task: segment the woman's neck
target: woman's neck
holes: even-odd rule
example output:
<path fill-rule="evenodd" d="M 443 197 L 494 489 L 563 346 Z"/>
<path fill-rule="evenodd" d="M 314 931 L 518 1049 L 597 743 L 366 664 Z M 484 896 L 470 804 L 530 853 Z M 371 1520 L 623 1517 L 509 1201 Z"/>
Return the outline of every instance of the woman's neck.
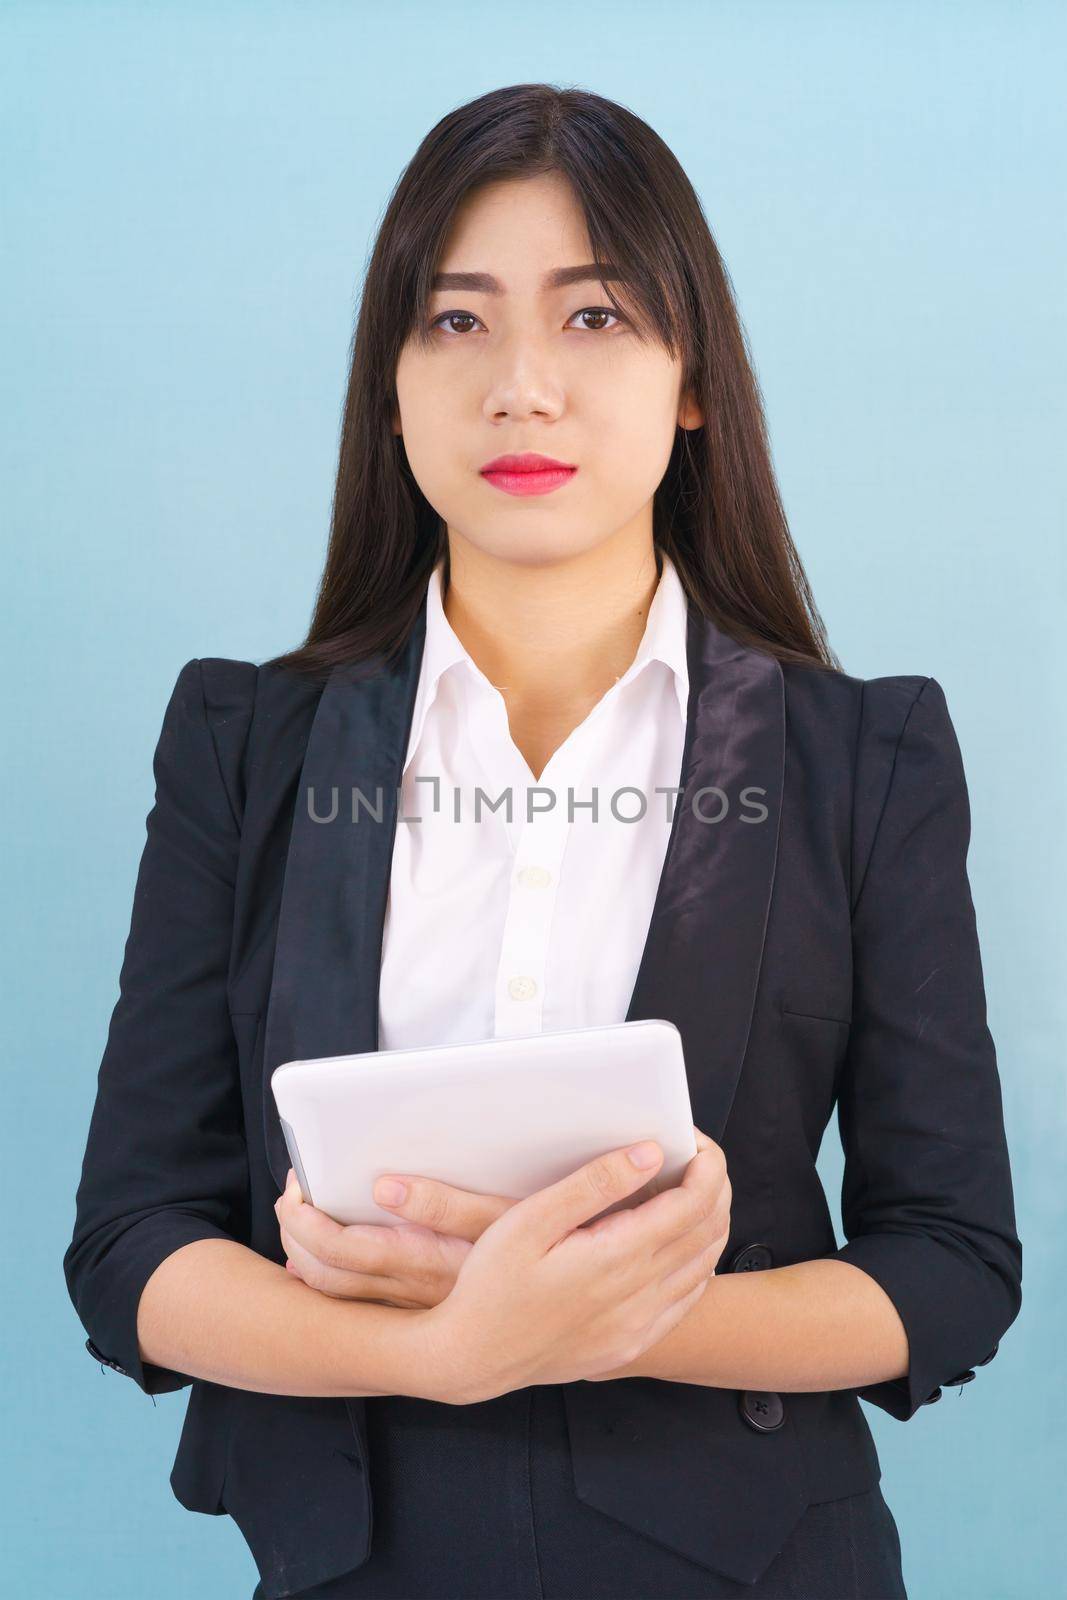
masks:
<path fill-rule="evenodd" d="M 525 717 L 553 716 L 568 706 L 584 716 L 631 664 L 640 645 L 659 578 L 659 559 L 649 535 L 642 540 L 617 536 L 586 552 L 536 564 L 501 560 L 450 534 L 449 583 L 443 598 L 448 622 L 480 670 L 501 691 L 509 707 Z"/>
<path fill-rule="evenodd" d="M 443 599 L 447 620 L 478 667 L 504 697 L 512 739 L 537 781 L 554 753 L 631 664 L 640 645 L 659 578 L 660 563 L 649 534 L 640 541 L 631 533 L 628 539 L 615 538 L 589 551 L 557 561 L 526 564 L 503 561 L 450 536 L 450 580 Z"/>

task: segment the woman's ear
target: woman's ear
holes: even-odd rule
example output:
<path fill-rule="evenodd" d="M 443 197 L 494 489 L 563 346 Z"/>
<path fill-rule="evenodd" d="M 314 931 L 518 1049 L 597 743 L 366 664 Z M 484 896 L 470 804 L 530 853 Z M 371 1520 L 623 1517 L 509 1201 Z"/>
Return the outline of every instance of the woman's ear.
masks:
<path fill-rule="evenodd" d="M 688 393 L 683 396 L 679 409 L 678 425 L 687 430 L 691 430 L 703 425 L 704 419 L 703 412 L 693 397 Z"/>

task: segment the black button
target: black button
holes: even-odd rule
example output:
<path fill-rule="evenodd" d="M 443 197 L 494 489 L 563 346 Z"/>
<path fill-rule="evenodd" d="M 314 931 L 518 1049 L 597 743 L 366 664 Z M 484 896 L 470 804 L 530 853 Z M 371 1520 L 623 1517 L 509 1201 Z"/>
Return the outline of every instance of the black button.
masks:
<path fill-rule="evenodd" d="M 744 1391 L 739 1395 L 739 1408 L 745 1421 L 756 1430 L 762 1432 L 774 1431 L 784 1424 L 784 1407 L 780 1394 L 773 1392 Z"/>
<path fill-rule="evenodd" d="M 731 1261 L 729 1271 L 746 1271 L 770 1268 L 773 1264 L 773 1255 L 769 1247 L 762 1243 L 756 1243 L 743 1247 L 737 1251 Z"/>
<path fill-rule="evenodd" d="M 973 1369 L 968 1369 L 947 1381 L 947 1386 L 952 1387 L 956 1387 L 967 1383 L 975 1378 L 975 1373 Z"/>
<path fill-rule="evenodd" d="M 934 1392 L 927 1397 L 922 1403 L 925 1404 L 933 1403 L 939 1400 L 942 1396 L 942 1390 L 939 1386 Z"/>
<path fill-rule="evenodd" d="M 999 1346 L 999 1341 L 993 1347 L 989 1354 L 975 1364 L 979 1366 L 983 1366 L 992 1360 L 997 1353 Z"/>

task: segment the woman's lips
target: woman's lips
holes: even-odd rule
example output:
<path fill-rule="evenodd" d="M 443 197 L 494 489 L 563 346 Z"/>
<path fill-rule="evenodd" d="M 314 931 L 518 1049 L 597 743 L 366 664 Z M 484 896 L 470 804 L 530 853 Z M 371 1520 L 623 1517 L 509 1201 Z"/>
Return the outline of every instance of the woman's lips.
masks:
<path fill-rule="evenodd" d="M 551 492 L 575 476 L 577 468 L 552 467 L 543 469 L 517 471 L 495 469 L 483 470 L 482 475 L 485 480 L 499 489 L 516 496 L 539 495 Z"/>

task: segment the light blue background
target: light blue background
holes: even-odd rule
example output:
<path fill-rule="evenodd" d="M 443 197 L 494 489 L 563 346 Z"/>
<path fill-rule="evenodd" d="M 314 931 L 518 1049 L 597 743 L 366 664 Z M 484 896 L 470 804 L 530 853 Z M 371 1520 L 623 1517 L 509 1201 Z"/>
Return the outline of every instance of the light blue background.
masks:
<path fill-rule="evenodd" d="M 361 273 L 387 192 L 424 133 L 445 110 L 494 86 L 540 79 L 592 89 L 630 105 L 668 140 L 694 181 L 732 275 L 763 390 L 786 507 L 835 646 L 852 674 L 928 673 L 942 682 L 963 748 L 974 812 L 971 867 L 1026 1257 L 1024 1311 L 992 1365 L 904 1425 L 870 1409 L 913 1600 L 1048 1597 L 1063 1585 L 1063 1042 L 1063 850 L 1064 494 L 1055 463 L 1064 443 L 1063 11 L 1046 4 L 720 4 L 502 5 L 144 4 L 13 4 L 2 7 L 4 514 L 8 527 L 2 635 L 8 716 L 6 976 L 10 976 L 6 1185 L 3 1541 L 9 1590 L 31 1600 L 230 1600 L 251 1595 L 256 1569 L 233 1522 L 186 1514 L 167 1485 L 187 1395 L 150 1398 L 88 1357 L 59 1270 L 152 797 L 151 755 L 178 667 L 198 654 L 262 659 L 302 637 L 324 552 L 347 353 Z M 841 1162 L 832 1122 L 821 1166 L 835 1202 Z"/>

